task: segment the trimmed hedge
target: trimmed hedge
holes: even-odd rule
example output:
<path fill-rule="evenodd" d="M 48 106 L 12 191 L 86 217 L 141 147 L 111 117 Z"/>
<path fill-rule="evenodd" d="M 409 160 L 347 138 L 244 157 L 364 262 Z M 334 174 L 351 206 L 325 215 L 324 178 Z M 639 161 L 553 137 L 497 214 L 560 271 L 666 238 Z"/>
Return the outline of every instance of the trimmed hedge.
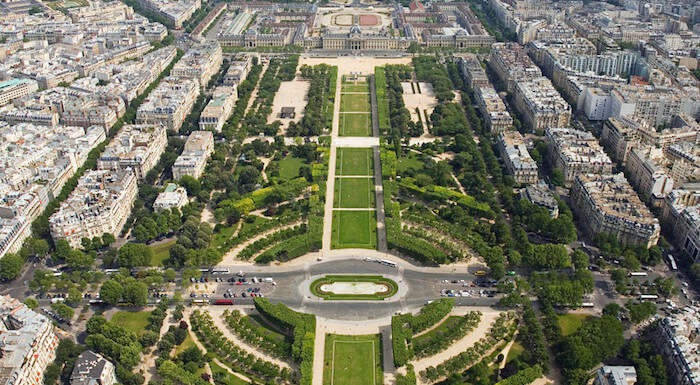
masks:
<path fill-rule="evenodd" d="M 289 332 L 293 335 L 293 340 L 291 352 L 293 358 L 299 363 L 300 373 L 300 385 L 310 385 L 312 381 L 314 348 L 316 323 L 316 315 L 300 313 L 292 310 L 282 303 L 273 304 L 266 298 L 255 297 L 254 300 L 255 307 L 259 313 L 269 321 L 276 325 L 280 328 Z"/>
<path fill-rule="evenodd" d="M 519 371 L 515 374 L 495 384 L 497 385 L 526 385 L 531 383 L 542 376 L 543 374 L 542 368 L 538 365 L 536 365 Z"/>
<path fill-rule="evenodd" d="M 419 314 L 411 318 L 410 322 L 413 334 L 419 333 L 431 327 L 441 320 L 452 311 L 454 304 L 454 298 L 442 298 L 428 304 L 420 310 Z"/>

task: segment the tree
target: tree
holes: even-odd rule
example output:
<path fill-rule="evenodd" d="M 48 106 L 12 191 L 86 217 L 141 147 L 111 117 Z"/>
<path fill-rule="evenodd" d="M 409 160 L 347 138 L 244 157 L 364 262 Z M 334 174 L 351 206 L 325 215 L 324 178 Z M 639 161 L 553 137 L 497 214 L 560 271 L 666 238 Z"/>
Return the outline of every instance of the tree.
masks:
<path fill-rule="evenodd" d="M 667 298 L 676 293 L 677 293 L 677 289 L 675 287 L 673 278 L 666 278 L 658 277 L 654 280 L 654 284 L 655 284 L 659 293 L 660 294 Z"/>
<path fill-rule="evenodd" d="M 0 281 L 9 281 L 15 279 L 21 271 L 24 264 L 24 260 L 20 255 L 12 253 L 13 254 L 6 254 L 4 257 L 0 258 Z"/>
<path fill-rule="evenodd" d="M 66 320 L 71 320 L 74 314 L 74 310 L 68 306 L 63 303 L 59 302 L 58 302 L 51 304 L 51 307 L 58 315 Z"/>
<path fill-rule="evenodd" d="M 67 266 L 74 269 L 89 269 L 95 263 L 95 259 L 90 253 L 86 253 L 80 250 L 72 250 L 65 259 Z"/>
<path fill-rule="evenodd" d="M 116 241 L 115 236 L 110 233 L 105 232 L 102 236 L 102 242 L 105 246 L 109 246 L 110 245 Z"/>
<path fill-rule="evenodd" d="M 123 293 L 123 288 L 121 284 L 114 279 L 107 279 L 102 285 L 100 289 L 100 299 L 107 303 L 112 305 L 116 305 L 121 300 Z"/>
<path fill-rule="evenodd" d="M 35 310 L 39 305 L 38 301 L 36 299 L 29 297 L 23 301 L 30 309 Z"/>
<path fill-rule="evenodd" d="M 196 179 L 188 175 L 184 175 L 180 180 L 180 184 L 186 189 L 189 196 L 198 195 L 201 190 L 201 186 L 200 182 Z"/>
<path fill-rule="evenodd" d="M 127 284 L 124 288 L 123 297 L 124 301 L 135 306 L 145 306 L 147 302 L 148 294 L 148 289 L 145 283 L 138 281 L 134 281 Z"/>
<path fill-rule="evenodd" d="M 587 254 L 579 249 L 576 249 L 572 255 L 571 260 L 572 258 L 572 263 L 577 270 L 580 269 L 586 269 L 588 265 L 589 261 L 589 258 Z"/>
<path fill-rule="evenodd" d="M 603 310 L 603 314 L 610 315 L 616 318 L 618 318 L 623 309 L 619 304 L 615 303 L 610 303 L 605 306 Z"/>
<path fill-rule="evenodd" d="M 127 243 L 118 250 L 117 257 L 117 262 L 120 267 L 125 267 L 130 268 L 140 266 L 149 266 L 154 251 L 147 245 L 135 243 Z"/>
<path fill-rule="evenodd" d="M 551 179 L 552 183 L 556 186 L 562 186 L 564 183 L 564 178 L 563 174 L 559 169 L 555 168 L 552 171 Z"/>
<path fill-rule="evenodd" d="M 64 260 L 69 257 L 70 253 L 72 249 L 67 241 L 67 240 L 61 238 L 55 241 L 55 247 L 54 258 L 60 260 Z"/>

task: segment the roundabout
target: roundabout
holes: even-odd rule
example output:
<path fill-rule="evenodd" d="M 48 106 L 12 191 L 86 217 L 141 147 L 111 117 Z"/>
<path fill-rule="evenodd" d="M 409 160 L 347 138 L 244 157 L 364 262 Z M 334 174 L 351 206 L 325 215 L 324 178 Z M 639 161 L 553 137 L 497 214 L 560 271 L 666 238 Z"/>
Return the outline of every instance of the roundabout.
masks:
<path fill-rule="evenodd" d="M 379 275 L 329 275 L 314 280 L 310 285 L 310 290 L 313 295 L 326 300 L 375 300 L 380 301 L 393 296 L 398 292 L 399 285 L 394 281 Z"/>

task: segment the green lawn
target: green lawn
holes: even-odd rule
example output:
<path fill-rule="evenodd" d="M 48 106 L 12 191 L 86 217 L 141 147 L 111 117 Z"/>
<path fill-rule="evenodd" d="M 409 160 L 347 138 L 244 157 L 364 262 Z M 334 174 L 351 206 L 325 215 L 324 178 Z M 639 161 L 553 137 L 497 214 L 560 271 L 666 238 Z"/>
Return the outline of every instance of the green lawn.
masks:
<path fill-rule="evenodd" d="M 566 313 L 568 314 L 558 315 L 558 322 L 562 332 L 562 336 L 567 336 L 573 333 L 581 327 L 585 319 L 590 316 L 586 314 L 580 314 Z"/>
<path fill-rule="evenodd" d="M 299 170 L 301 166 L 305 164 L 305 160 L 291 156 L 287 156 L 287 157 L 279 162 L 279 175 L 281 179 L 285 179 L 287 180 L 295 178 L 299 176 Z"/>
<path fill-rule="evenodd" d="M 341 108 L 340 112 L 370 112 L 370 102 L 368 94 L 341 94 Z"/>
<path fill-rule="evenodd" d="M 463 317 L 457 316 L 450 316 L 437 326 L 433 329 L 417 337 L 413 338 L 413 341 L 415 345 L 423 344 L 447 332 L 456 325 L 458 324 Z"/>
<path fill-rule="evenodd" d="M 370 178 L 336 178 L 335 184 L 334 203 L 334 208 L 373 208 L 375 205 L 374 179 Z"/>
<path fill-rule="evenodd" d="M 407 170 L 407 169 L 412 168 L 417 171 L 423 169 L 424 165 L 422 161 L 418 159 L 418 155 L 414 153 L 408 153 L 408 156 L 404 156 L 398 159 L 397 169 L 397 173 L 401 174 Z"/>
<path fill-rule="evenodd" d="M 176 347 L 174 351 L 174 355 L 177 355 L 187 349 L 191 347 L 192 347 L 196 346 L 190 334 L 188 333 L 185 339 L 181 344 Z"/>
<path fill-rule="evenodd" d="M 153 254 L 150 265 L 153 266 L 163 266 L 165 260 L 169 258 L 169 251 L 171 247 L 175 245 L 176 239 L 171 241 L 162 243 L 154 246 L 149 246 L 153 249 Z"/>
<path fill-rule="evenodd" d="M 338 148 L 337 152 L 336 171 L 336 175 L 364 175 L 369 176 L 373 175 L 373 156 L 371 148 Z"/>
<path fill-rule="evenodd" d="M 219 231 L 214 233 L 212 237 L 212 247 L 217 248 L 221 246 L 232 237 L 236 230 L 238 225 L 235 223 L 230 226 L 221 226 Z"/>
<path fill-rule="evenodd" d="M 284 342 L 286 336 L 278 331 L 270 327 L 270 325 L 258 314 L 253 314 L 249 316 L 246 316 L 251 325 L 258 327 L 263 333 L 272 338 L 280 342 Z"/>
<path fill-rule="evenodd" d="M 343 83 L 342 88 L 342 92 L 364 92 L 369 93 L 369 88 L 368 83 L 356 83 L 358 84 L 350 83 Z"/>
<path fill-rule="evenodd" d="M 506 363 L 516 359 L 523 353 L 524 349 L 524 347 L 517 341 L 513 343 L 506 359 Z"/>
<path fill-rule="evenodd" d="M 215 383 L 217 384 L 230 385 L 238 385 L 247 384 L 249 383 L 243 380 L 238 377 L 231 374 L 225 369 L 215 363 L 215 362 L 211 361 L 209 363 L 212 374 L 214 378 L 221 379 Z M 217 373 L 222 373 L 218 376 Z"/>
<path fill-rule="evenodd" d="M 380 385 L 383 381 L 381 347 L 381 339 L 379 334 L 354 336 L 327 334 L 325 341 L 323 385 Z"/>
<path fill-rule="evenodd" d="M 372 136 L 371 127 L 370 113 L 342 113 L 340 116 L 339 136 Z"/>
<path fill-rule="evenodd" d="M 398 284 L 392 280 L 379 275 L 330 275 L 317 279 L 311 283 L 310 288 L 311 293 L 321 298 L 328 300 L 382 300 L 390 297 L 396 294 L 398 290 Z M 331 291 L 324 291 L 321 289 L 324 285 L 336 283 L 337 282 L 344 282 L 354 284 L 365 282 L 369 282 L 381 285 L 385 287 L 385 291 L 378 292 L 373 294 L 337 294 Z"/>
<path fill-rule="evenodd" d="M 332 248 L 336 249 L 343 248 L 360 248 L 375 249 L 377 244 L 376 216 L 374 211 L 346 211 L 338 210 L 333 212 L 332 229 Z"/>
<path fill-rule="evenodd" d="M 112 316 L 111 321 L 129 330 L 134 331 L 138 335 L 140 335 L 148 324 L 148 319 L 150 312 L 143 311 L 139 312 L 119 311 Z"/>

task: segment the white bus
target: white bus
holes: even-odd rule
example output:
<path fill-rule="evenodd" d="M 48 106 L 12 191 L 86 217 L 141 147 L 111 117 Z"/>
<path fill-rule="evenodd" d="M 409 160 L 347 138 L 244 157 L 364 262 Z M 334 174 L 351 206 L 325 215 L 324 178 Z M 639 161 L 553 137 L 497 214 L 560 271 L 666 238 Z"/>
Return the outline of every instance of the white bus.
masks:
<path fill-rule="evenodd" d="M 227 274 L 229 273 L 229 269 L 225 267 L 216 267 L 211 269 L 211 273 L 214 274 Z"/>
<path fill-rule="evenodd" d="M 595 306 L 594 303 L 590 302 L 584 302 L 580 305 L 583 307 L 591 308 Z"/>
<path fill-rule="evenodd" d="M 658 296 L 656 295 L 640 295 L 639 298 L 640 302 L 642 300 L 657 300 L 658 298 Z"/>
<path fill-rule="evenodd" d="M 646 277 L 649 275 L 645 272 L 630 272 L 629 275 L 631 276 L 635 276 Z"/>
<path fill-rule="evenodd" d="M 391 261 L 385 260 L 378 260 L 378 262 L 384 265 L 389 266 L 394 268 L 397 267 L 397 264 Z"/>
<path fill-rule="evenodd" d="M 672 254 L 667 254 L 670 267 L 671 270 L 677 270 L 677 267 L 675 259 Z"/>

